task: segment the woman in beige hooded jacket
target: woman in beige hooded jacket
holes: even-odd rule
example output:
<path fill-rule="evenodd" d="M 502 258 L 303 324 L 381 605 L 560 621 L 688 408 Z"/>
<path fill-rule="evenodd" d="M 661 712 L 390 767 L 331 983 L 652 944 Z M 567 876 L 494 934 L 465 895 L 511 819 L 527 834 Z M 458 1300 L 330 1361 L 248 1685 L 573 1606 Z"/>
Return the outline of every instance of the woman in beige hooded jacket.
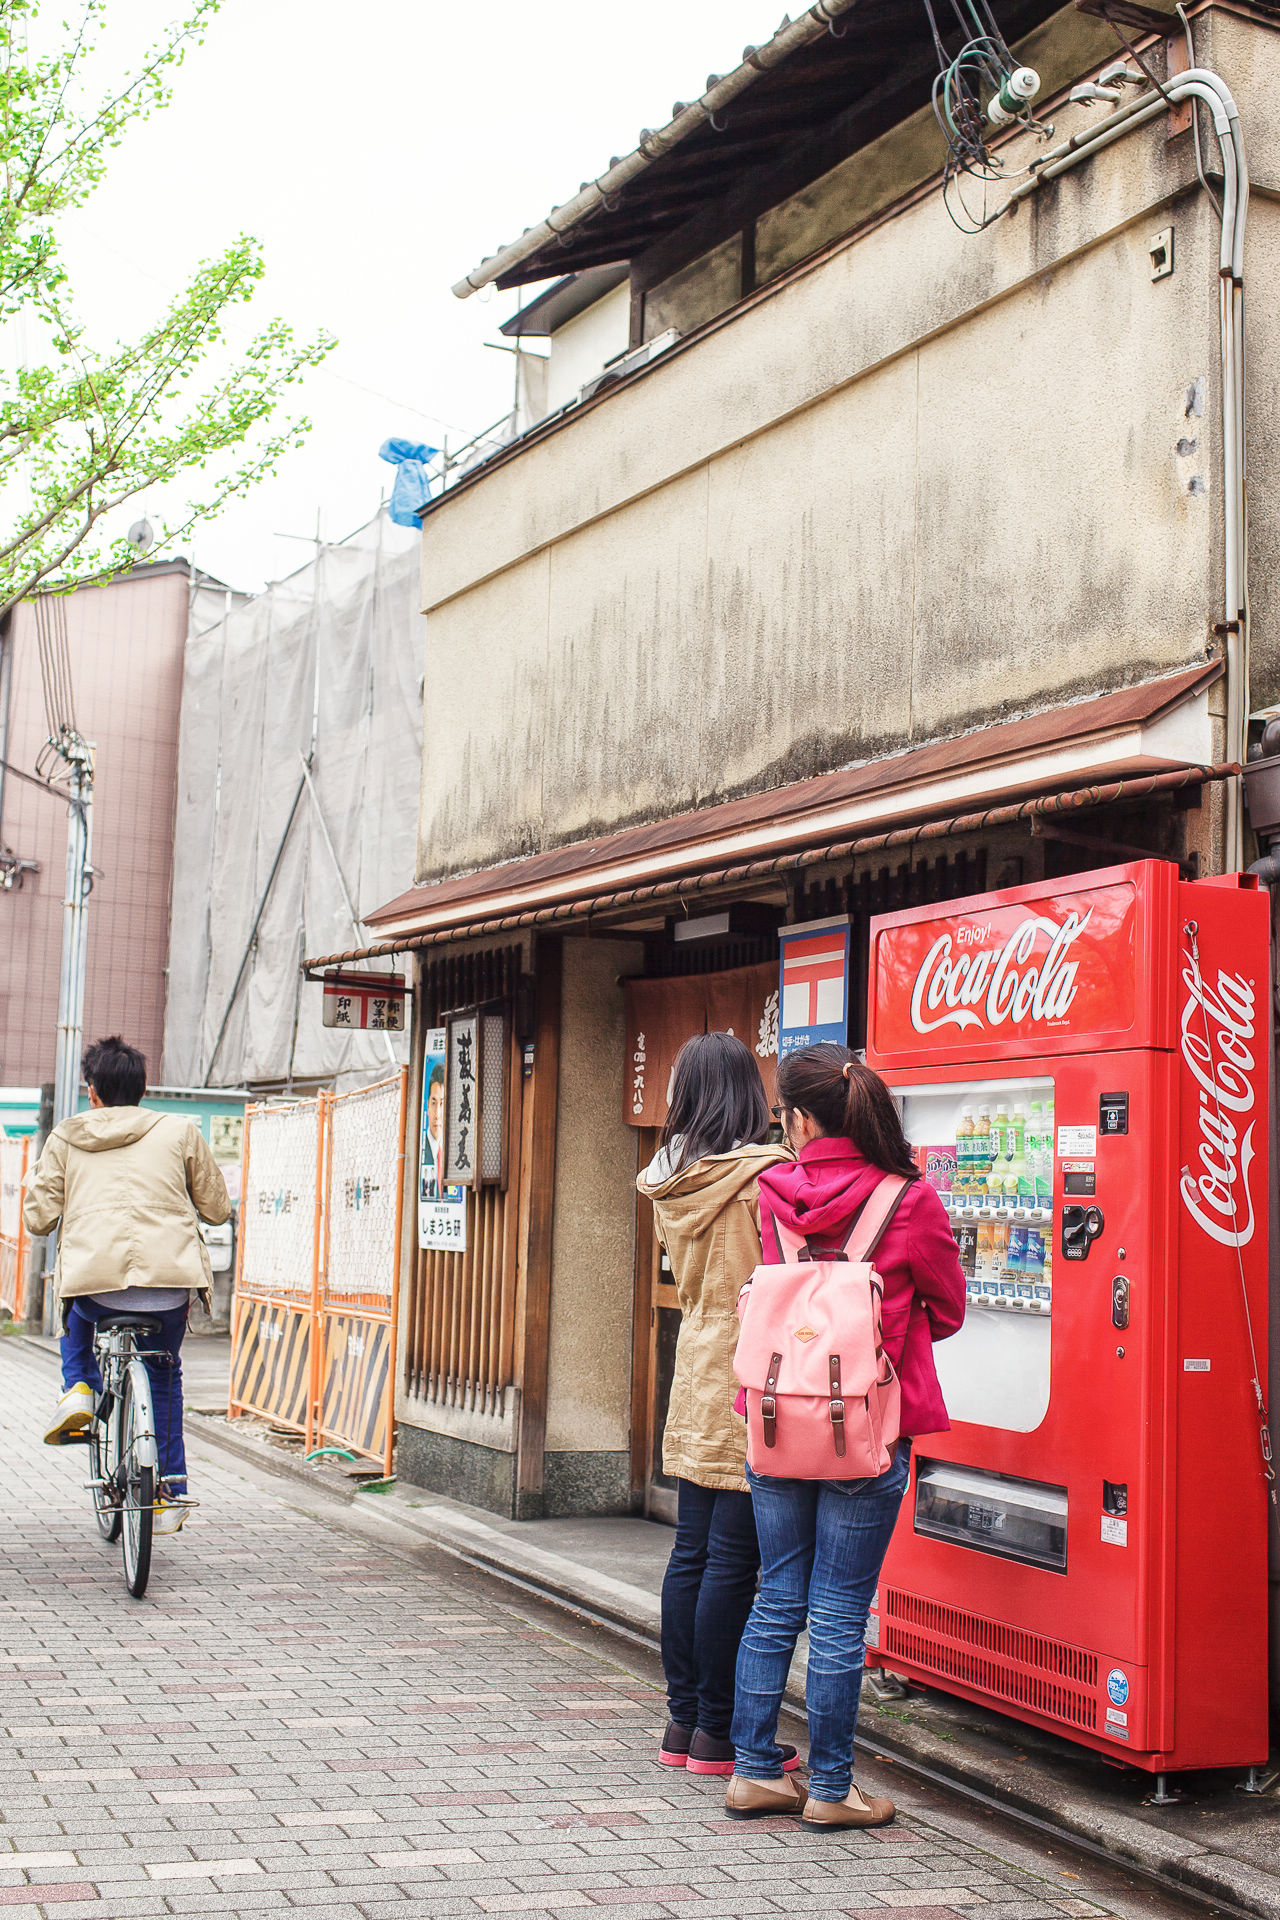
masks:
<path fill-rule="evenodd" d="M 661 1150 L 638 1180 L 639 1191 L 653 1202 L 657 1235 L 671 1266 L 682 1313 L 663 1447 L 663 1471 L 678 1481 L 677 1531 L 662 1592 L 662 1650 L 670 1717 L 659 1756 L 663 1763 L 698 1773 L 731 1774 L 733 1681 L 738 1645 L 754 1596 L 760 1554 L 745 1473 L 745 1424 L 733 1411 L 738 1292 L 761 1258 L 758 1175 L 788 1154 L 765 1144 L 770 1118 L 758 1066 L 747 1046 L 730 1034 L 716 1032 L 692 1037 L 677 1056 Z"/>

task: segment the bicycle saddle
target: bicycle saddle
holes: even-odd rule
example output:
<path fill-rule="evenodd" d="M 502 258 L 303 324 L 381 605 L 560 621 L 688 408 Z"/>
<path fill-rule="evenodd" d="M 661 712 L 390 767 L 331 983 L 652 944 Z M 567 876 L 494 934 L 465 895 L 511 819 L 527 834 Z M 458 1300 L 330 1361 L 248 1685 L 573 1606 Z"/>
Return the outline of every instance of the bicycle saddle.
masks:
<path fill-rule="evenodd" d="M 161 1331 L 160 1322 L 154 1318 L 132 1312 L 106 1312 L 97 1319 L 96 1326 L 99 1330 L 117 1328 L 129 1328 L 137 1332 L 158 1337 Z"/>

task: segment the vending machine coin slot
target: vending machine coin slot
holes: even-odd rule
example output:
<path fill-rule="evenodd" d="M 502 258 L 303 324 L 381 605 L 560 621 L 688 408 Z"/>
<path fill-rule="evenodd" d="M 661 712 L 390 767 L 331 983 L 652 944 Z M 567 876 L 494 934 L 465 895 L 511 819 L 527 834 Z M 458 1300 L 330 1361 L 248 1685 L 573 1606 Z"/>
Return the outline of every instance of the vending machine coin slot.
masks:
<path fill-rule="evenodd" d="M 1062 1252 L 1065 1260 L 1082 1261 L 1087 1259 L 1093 1242 L 1102 1233 L 1105 1223 L 1101 1210 L 1095 1206 L 1066 1205 L 1062 1213 Z"/>
<path fill-rule="evenodd" d="M 1112 1324 L 1118 1329 L 1126 1329 L 1129 1324 L 1129 1281 L 1125 1275 L 1116 1275 L 1112 1282 Z"/>
<path fill-rule="evenodd" d="M 1129 1095 L 1127 1091 L 1100 1094 L 1099 1133 L 1104 1136 L 1127 1135 L 1129 1131 Z"/>

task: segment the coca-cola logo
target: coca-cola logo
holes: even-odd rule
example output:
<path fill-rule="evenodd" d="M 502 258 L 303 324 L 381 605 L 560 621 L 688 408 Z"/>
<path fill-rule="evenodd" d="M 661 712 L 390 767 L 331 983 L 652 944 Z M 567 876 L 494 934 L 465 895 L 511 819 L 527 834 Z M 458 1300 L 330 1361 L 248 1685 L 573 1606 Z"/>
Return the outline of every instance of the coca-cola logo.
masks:
<path fill-rule="evenodd" d="M 916 975 L 910 1002 L 912 1027 L 924 1035 L 949 1025 L 964 1029 L 984 1026 L 997 1029 L 1006 1023 L 1049 1022 L 1064 1019 L 1076 997 L 1080 961 L 1068 958 L 1069 950 L 1088 926 L 1093 908 L 1081 914 L 1071 910 L 1060 923 L 1044 915 L 1030 915 L 1018 924 L 1001 946 L 972 950 L 975 929 L 965 926 L 940 936 L 932 945 Z M 992 928 L 988 922 L 979 931 L 989 939 Z M 1048 950 L 1039 953 L 1043 941 Z"/>
<path fill-rule="evenodd" d="M 1241 1248 L 1250 1242 L 1256 1225 L 1248 1175 L 1255 1156 L 1252 1115 L 1256 1098 L 1254 1084 L 1255 989 L 1253 980 L 1219 969 L 1214 990 L 1205 983 L 1194 955 L 1186 952 L 1182 978 L 1187 995 L 1181 1012 L 1181 1050 L 1184 1063 L 1198 1087 L 1199 1172 L 1184 1166 L 1179 1187 L 1183 1204 L 1202 1230 L 1219 1245 Z"/>

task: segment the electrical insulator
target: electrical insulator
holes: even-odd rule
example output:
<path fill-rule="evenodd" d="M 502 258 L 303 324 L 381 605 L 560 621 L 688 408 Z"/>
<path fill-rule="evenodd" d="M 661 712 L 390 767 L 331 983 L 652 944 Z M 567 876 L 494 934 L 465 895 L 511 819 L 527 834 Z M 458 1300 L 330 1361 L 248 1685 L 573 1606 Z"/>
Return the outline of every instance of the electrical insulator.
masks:
<path fill-rule="evenodd" d="M 987 116 L 993 126 L 1003 127 L 1022 115 L 1030 102 L 1039 92 L 1041 83 L 1039 73 L 1028 67 L 1019 67 L 1005 77 L 998 93 L 989 104 Z"/>

